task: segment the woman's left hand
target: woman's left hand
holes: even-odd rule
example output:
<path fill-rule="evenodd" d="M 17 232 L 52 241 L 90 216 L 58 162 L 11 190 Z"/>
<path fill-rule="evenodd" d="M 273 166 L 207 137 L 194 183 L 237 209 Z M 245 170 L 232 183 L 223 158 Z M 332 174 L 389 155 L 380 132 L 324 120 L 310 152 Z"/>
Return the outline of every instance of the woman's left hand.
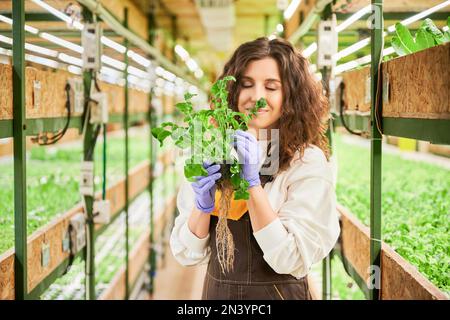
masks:
<path fill-rule="evenodd" d="M 250 133 L 239 130 L 237 130 L 233 138 L 233 145 L 236 149 L 239 157 L 239 161 L 243 166 L 242 174 L 244 179 L 249 182 L 249 188 L 260 185 L 261 184 L 259 175 L 261 154 L 259 148 L 257 139 Z"/>

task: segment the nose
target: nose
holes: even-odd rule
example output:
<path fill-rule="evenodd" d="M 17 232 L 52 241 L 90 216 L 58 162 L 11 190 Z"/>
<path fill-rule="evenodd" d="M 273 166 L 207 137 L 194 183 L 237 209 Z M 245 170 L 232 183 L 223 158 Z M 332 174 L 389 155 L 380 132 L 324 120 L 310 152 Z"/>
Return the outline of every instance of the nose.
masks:
<path fill-rule="evenodd" d="M 251 97 L 252 102 L 256 102 L 257 101 L 261 98 L 266 98 L 266 93 L 265 86 L 261 85 L 255 85 L 252 92 Z"/>

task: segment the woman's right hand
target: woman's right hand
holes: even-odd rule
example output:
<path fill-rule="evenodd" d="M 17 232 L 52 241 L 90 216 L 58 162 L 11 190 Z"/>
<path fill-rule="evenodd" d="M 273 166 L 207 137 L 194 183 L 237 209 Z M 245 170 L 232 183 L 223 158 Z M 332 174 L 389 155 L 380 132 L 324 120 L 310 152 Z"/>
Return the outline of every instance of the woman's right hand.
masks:
<path fill-rule="evenodd" d="M 203 166 L 209 174 L 206 176 L 202 176 L 196 177 L 197 181 L 192 183 L 191 185 L 195 194 L 195 204 L 197 208 L 201 211 L 205 213 L 209 213 L 214 210 L 215 202 L 216 181 L 222 176 L 218 171 L 220 170 L 220 165 L 218 164 L 213 165 L 209 163 L 205 162 Z"/>

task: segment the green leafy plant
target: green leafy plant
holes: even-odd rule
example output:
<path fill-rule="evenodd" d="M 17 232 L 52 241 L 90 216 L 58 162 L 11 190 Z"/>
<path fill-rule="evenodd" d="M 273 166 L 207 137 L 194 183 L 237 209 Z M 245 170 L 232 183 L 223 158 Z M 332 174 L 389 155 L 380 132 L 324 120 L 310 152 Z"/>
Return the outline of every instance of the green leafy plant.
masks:
<path fill-rule="evenodd" d="M 233 187 L 235 200 L 248 199 L 248 182 L 240 177 L 241 167 L 237 158 L 232 154 L 231 137 L 235 130 L 247 130 L 249 122 L 259 109 L 266 106 L 266 100 L 262 98 L 256 102 L 255 106 L 247 114 L 233 111 L 228 104 L 227 82 L 237 80 L 231 76 L 227 76 L 214 84 L 211 90 L 213 109 L 195 111 L 191 102 L 192 94 L 184 94 L 185 101 L 176 104 L 176 108 L 184 115 L 185 126 L 180 126 L 172 122 L 164 122 L 158 127 L 152 128 L 152 135 L 159 141 L 162 146 L 166 138 L 171 137 L 177 147 L 183 149 L 192 148 L 192 155 L 186 161 L 184 168 L 185 177 L 190 181 L 195 181 L 195 176 L 206 176 L 207 172 L 202 166 L 203 161 L 222 164 L 222 177 L 218 185 L 225 181 L 229 181 Z"/>
<path fill-rule="evenodd" d="M 448 31 L 443 32 L 437 28 L 431 19 L 425 19 L 416 33 L 414 38 L 408 28 L 400 23 L 395 24 L 396 36 L 392 37 L 391 44 L 395 51 L 399 56 L 403 56 L 412 53 L 436 46 L 450 41 L 450 32 Z M 450 28 L 450 16 L 447 19 L 447 24 Z"/>

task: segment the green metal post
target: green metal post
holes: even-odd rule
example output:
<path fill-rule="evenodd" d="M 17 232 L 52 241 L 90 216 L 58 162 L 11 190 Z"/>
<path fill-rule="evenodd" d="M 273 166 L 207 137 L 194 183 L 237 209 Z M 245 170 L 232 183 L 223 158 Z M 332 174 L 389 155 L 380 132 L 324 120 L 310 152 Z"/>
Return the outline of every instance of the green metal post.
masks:
<path fill-rule="evenodd" d="M 125 140 L 125 229 L 125 262 L 126 266 L 125 279 L 125 299 L 128 300 L 130 295 L 129 270 L 129 177 L 128 173 L 129 169 L 129 141 L 128 128 L 129 124 L 128 115 L 129 100 L 128 93 L 128 63 L 129 65 L 128 56 L 128 41 L 126 37 L 124 40 L 124 45 L 126 49 L 124 57 L 125 69 L 124 73 L 125 81 L 125 106 L 123 122 L 124 122 Z M 126 6 L 124 9 L 124 24 L 125 28 L 128 28 L 128 9 Z"/>
<path fill-rule="evenodd" d="M 96 298 L 95 287 L 95 239 L 93 209 L 94 197 L 90 195 L 84 195 L 84 201 L 86 213 L 87 233 L 85 264 L 85 290 L 86 300 L 93 300 Z M 85 112 L 86 112 L 83 123 L 85 134 L 84 132 L 83 145 L 83 157 L 84 161 L 93 161 L 94 155 L 93 147 L 95 147 L 94 132 L 94 126 L 90 122 L 90 111 L 86 104 Z M 85 101 L 89 101 L 91 84 L 93 77 L 93 71 L 87 70 L 83 72 L 84 87 Z M 83 7 L 83 19 L 88 22 L 93 22 L 93 15 L 87 8 Z"/>
<path fill-rule="evenodd" d="M 332 296 L 332 292 L 331 261 L 331 252 L 327 257 L 323 259 L 322 264 L 322 300 L 330 300 Z M 326 95 L 329 99 L 329 85 L 330 71 L 325 67 L 321 69 L 322 79 L 322 83 L 326 93 Z M 328 129 L 327 127 L 326 135 L 329 141 L 330 149 L 331 150 L 332 143 L 331 130 L 331 120 L 330 118 Z"/>
<path fill-rule="evenodd" d="M 381 280 L 380 258 L 381 244 L 381 185 L 382 163 L 382 142 L 381 125 L 376 118 L 376 110 L 378 110 L 380 122 L 381 120 L 382 86 L 380 83 L 383 77 L 379 73 L 379 67 L 382 58 L 381 54 L 383 46 L 383 0 L 372 0 L 372 12 L 374 19 L 374 24 L 371 31 L 371 124 L 371 169 L 370 192 L 370 271 L 370 279 L 369 283 L 370 295 L 370 299 L 375 300 L 379 299 Z"/>
<path fill-rule="evenodd" d="M 153 146 L 154 146 L 153 138 L 151 133 L 151 129 L 155 126 L 154 116 L 154 112 L 151 101 L 152 97 L 152 90 L 150 96 L 149 107 L 148 111 L 149 135 L 150 142 L 149 149 L 149 156 L 150 160 L 149 173 L 149 182 L 150 210 L 150 231 L 149 240 L 150 244 L 149 261 L 148 261 L 150 269 L 149 272 L 149 285 L 148 289 L 150 297 L 152 297 L 154 293 L 154 278 L 156 274 L 156 254 L 154 246 L 154 206 L 153 183 L 153 176 L 155 165 L 155 154 Z M 154 10 L 151 10 L 148 16 L 149 36 L 149 42 L 152 46 L 154 43 L 154 35 L 156 26 L 155 21 L 155 17 Z"/>
<path fill-rule="evenodd" d="M 15 247 L 14 275 L 15 287 L 15 299 L 19 300 L 23 300 L 27 298 L 28 291 L 27 280 L 27 217 L 26 194 L 26 149 L 25 100 L 25 60 L 24 56 L 25 34 L 24 28 L 25 16 L 24 14 L 25 8 L 24 0 L 18 0 L 12 2 L 13 18 L 13 65 L 13 126 L 14 148 L 14 213 Z"/>

